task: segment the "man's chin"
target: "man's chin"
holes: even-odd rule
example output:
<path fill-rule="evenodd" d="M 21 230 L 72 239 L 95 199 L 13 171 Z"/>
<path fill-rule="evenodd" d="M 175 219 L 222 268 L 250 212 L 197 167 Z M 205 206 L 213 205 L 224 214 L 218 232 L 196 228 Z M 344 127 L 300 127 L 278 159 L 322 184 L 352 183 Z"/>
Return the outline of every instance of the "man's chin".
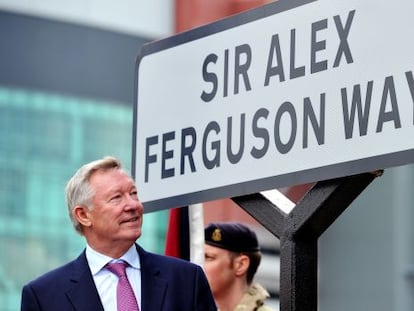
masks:
<path fill-rule="evenodd" d="M 132 241 L 136 241 L 141 235 L 141 229 L 137 229 L 139 230 L 134 230 L 129 233 L 128 235 L 131 241 L 134 240 Z"/>
<path fill-rule="evenodd" d="M 121 230 L 123 238 L 127 240 L 134 241 L 138 239 L 141 236 L 142 232 L 140 224 L 139 224 L 136 222 L 129 222 L 127 223 L 123 223 L 121 226 Z"/>

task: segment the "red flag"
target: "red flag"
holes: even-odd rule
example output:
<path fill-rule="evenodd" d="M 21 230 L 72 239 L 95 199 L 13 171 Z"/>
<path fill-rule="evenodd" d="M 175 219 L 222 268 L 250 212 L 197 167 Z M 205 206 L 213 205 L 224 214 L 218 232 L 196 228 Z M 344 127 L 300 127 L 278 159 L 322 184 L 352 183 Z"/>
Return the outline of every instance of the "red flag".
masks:
<path fill-rule="evenodd" d="M 184 259 L 190 260 L 189 239 L 189 228 L 188 211 L 188 207 L 182 207 L 178 208 L 170 209 L 169 213 L 169 217 L 166 240 L 165 251 L 166 255 Z"/>

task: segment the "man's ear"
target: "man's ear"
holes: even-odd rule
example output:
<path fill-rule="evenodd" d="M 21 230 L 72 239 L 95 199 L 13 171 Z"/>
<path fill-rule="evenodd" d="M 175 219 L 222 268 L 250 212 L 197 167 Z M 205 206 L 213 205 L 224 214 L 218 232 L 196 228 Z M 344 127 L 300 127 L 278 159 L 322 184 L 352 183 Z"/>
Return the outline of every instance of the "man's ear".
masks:
<path fill-rule="evenodd" d="M 235 269 L 235 273 L 237 276 L 241 276 L 247 273 L 248 268 L 250 264 L 250 260 L 248 256 L 244 254 L 241 254 L 235 258 L 234 265 Z"/>
<path fill-rule="evenodd" d="M 80 224 L 84 227 L 90 227 L 92 224 L 92 222 L 90 218 L 89 208 L 84 205 L 76 205 L 73 211 L 74 215 L 74 216 Z"/>

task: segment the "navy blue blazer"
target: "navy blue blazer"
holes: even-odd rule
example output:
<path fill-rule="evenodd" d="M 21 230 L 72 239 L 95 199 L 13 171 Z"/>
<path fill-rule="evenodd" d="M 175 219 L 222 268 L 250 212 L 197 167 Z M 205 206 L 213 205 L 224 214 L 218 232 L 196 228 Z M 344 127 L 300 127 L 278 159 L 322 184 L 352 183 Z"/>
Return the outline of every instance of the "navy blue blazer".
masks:
<path fill-rule="evenodd" d="M 204 273 L 199 266 L 183 260 L 171 257 L 163 256 L 147 252 L 137 245 L 141 264 L 141 311 L 210 311 L 217 310 L 211 291 Z M 65 265 L 47 273 L 25 285 L 22 290 L 21 311 L 64 311 L 68 310 L 87 311 L 104 311 L 87 262 L 84 250 L 79 257 Z"/>

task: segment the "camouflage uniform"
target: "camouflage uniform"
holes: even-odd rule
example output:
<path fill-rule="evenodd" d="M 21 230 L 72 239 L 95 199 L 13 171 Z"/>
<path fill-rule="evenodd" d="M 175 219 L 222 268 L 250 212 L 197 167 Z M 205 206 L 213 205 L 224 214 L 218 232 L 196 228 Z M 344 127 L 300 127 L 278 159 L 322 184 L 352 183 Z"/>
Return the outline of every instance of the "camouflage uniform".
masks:
<path fill-rule="evenodd" d="M 264 304 L 265 300 L 269 297 L 269 293 L 259 284 L 255 283 L 256 284 L 251 285 L 248 291 L 245 293 L 240 302 L 235 308 L 234 311 L 272 311 L 274 310 Z"/>

